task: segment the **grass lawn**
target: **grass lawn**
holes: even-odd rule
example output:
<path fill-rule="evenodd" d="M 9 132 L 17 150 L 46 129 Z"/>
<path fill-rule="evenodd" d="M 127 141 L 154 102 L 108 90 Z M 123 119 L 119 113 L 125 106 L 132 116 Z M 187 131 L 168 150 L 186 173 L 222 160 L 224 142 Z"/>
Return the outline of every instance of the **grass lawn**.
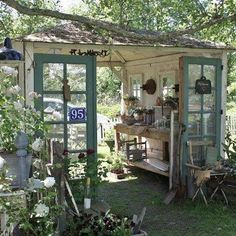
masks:
<path fill-rule="evenodd" d="M 194 202 L 184 199 L 173 202 L 169 205 L 165 205 L 163 202 L 165 195 L 168 190 L 168 178 L 136 168 L 131 168 L 131 175 L 122 181 L 110 180 L 99 187 L 99 198 L 105 200 L 111 207 L 111 212 L 124 216 L 131 216 L 134 214 L 140 214 L 143 207 L 147 207 L 146 215 L 141 228 L 147 232 L 149 236 L 179 236 L 185 235 L 188 236 L 206 236 L 210 235 L 219 236 L 232 236 L 236 235 L 236 211 L 235 204 L 229 207 L 225 207 L 221 201 L 210 202 L 208 206 L 205 206 L 204 202 L 200 199 Z M 106 146 L 98 149 L 101 153 L 100 157 L 107 153 Z"/>

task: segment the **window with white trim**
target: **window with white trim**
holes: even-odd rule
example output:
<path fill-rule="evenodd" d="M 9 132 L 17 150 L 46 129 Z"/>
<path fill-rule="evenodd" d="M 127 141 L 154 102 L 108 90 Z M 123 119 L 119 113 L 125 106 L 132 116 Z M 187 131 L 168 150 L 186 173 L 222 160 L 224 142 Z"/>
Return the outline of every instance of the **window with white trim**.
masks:
<path fill-rule="evenodd" d="M 175 82 L 175 73 L 164 73 L 166 74 L 162 74 L 160 78 L 161 84 L 160 89 L 161 89 L 160 93 L 162 98 L 165 99 L 167 97 L 175 97 L 175 92 L 174 88 Z"/>
<path fill-rule="evenodd" d="M 130 89 L 132 91 L 130 91 L 132 95 L 136 97 L 140 100 L 142 99 L 142 88 L 141 90 L 142 82 L 142 74 L 138 74 L 130 76 L 130 86 L 131 84 Z"/>

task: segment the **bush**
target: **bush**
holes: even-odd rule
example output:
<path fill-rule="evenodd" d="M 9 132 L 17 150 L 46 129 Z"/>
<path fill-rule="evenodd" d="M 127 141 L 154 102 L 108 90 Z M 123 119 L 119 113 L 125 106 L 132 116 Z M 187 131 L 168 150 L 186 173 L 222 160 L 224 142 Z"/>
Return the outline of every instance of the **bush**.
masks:
<path fill-rule="evenodd" d="M 97 112 L 106 116 L 110 118 L 115 118 L 120 111 L 120 104 L 110 105 L 112 106 L 104 105 L 100 105 L 98 104 L 97 108 Z"/>

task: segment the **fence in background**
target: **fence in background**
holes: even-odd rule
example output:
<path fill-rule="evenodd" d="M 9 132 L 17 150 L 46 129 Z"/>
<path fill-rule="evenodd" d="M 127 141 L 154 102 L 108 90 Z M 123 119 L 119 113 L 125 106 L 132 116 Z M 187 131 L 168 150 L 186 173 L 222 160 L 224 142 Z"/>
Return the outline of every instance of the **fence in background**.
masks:
<path fill-rule="evenodd" d="M 114 118 L 112 119 L 108 120 L 110 121 L 105 120 L 101 122 L 98 122 L 97 125 L 97 140 L 98 144 L 102 142 L 105 138 L 106 136 L 106 132 L 111 131 L 109 130 L 113 129 L 114 125 L 119 122 L 119 118 Z"/>

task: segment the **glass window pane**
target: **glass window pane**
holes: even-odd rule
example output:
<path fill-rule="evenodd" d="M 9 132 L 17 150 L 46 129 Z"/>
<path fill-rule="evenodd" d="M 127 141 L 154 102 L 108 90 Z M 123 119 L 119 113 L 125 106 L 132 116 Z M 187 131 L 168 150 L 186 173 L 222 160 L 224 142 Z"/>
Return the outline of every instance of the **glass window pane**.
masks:
<path fill-rule="evenodd" d="M 132 79 L 132 95 L 138 98 L 139 99 L 141 99 L 141 94 L 140 92 L 141 88 L 140 90 L 141 84 L 141 79 Z"/>
<path fill-rule="evenodd" d="M 204 101 L 203 99 L 203 109 L 206 111 L 215 111 L 215 89 L 214 91 L 213 89 L 211 94 L 204 94 L 203 97 Z"/>
<path fill-rule="evenodd" d="M 44 118 L 45 121 L 62 121 L 64 118 L 64 108 L 63 95 L 61 94 L 46 94 L 48 95 L 44 95 L 43 100 Z"/>
<path fill-rule="evenodd" d="M 86 108 L 86 94 L 72 94 L 71 96 L 71 100 L 72 101 L 68 102 L 67 107 L 67 121 L 69 121 L 70 120 L 69 115 L 70 109 L 73 108 Z"/>
<path fill-rule="evenodd" d="M 207 146 L 194 146 L 193 144 L 192 149 L 193 161 L 194 165 L 200 166 L 204 166 L 205 165 L 205 161 L 207 156 Z M 190 140 L 194 142 L 195 141 L 202 141 L 202 139 L 200 138 L 191 138 Z"/>
<path fill-rule="evenodd" d="M 47 126 L 49 127 L 48 138 L 49 136 L 49 138 L 63 143 L 64 141 L 64 125 L 62 124 L 51 124 Z"/>
<path fill-rule="evenodd" d="M 215 66 L 211 65 L 204 65 L 204 75 L 206 78 L 207 79 L 211 81 L 212 88 L 213 87 L 215 86 L 215 75 L 216 77 L 215 68 L 216 70 Z"/>
<path fill-rule="evenodd" d="M 62 91 L 62 87 L 63 83 L 62 84 L 63 78 L 63 64 L 51 63 L 47 63 L 43 65 L 43 90 L 46 91 Z"/>
<path fill-rule="evenodd" d="M 175 92 L 173 88 L 175 83 L 175 78 L 173 74 L 168 75 L 161 78 L 161 93 L 164 100 L 167 97 L 173 97 L 175 94 Z"/>
<path fill-rule="evenodd" d="M 200 123 L 201 119 L 201 115 L 197 113 L 198 114 L 189 114 L 188 117 L 188 131 L 189 135 L 200 135 L 201 127 Z"/>
<path fill-rule="evenodd" d="M 215 135 L 216 130 L 215 123 L 215 113 L 206 113 L 208 114 L 203 114 L 203 135 Z"/>
<path fill-rule="evenodd" d="M 86 135 L 86 124 L 82 123 L 84 124 L 70 124 L 67 126 L 68 138 L 68 149 L 71 150 L 77 150 L 84 149 L 88 148 L 86 146 L 87 133 Z"/>
<path fill-rule="evenodd" d="M 191 87 L 195 87 L 195 84 L 196 80 L 201 78 L 201 65 L 194 64 L 190 64 L 189 67 L 189 86 Z"/>
<path fill-rule="evenodd" d="M 201 109 L 201 96 L 200 94 L 196 94 L 195 91 L 195 89 L 190 89 L 189 92 L 189 106 L 188 104 L 189 111 L 200 111 Z"/>
<path fill-rule="evenodd" d="M 86 65 L 76 64 L 67 64 L 67 75 L 68 83 L 70 86 L 71 91 L 85 91 L 86 89 Z"/>

